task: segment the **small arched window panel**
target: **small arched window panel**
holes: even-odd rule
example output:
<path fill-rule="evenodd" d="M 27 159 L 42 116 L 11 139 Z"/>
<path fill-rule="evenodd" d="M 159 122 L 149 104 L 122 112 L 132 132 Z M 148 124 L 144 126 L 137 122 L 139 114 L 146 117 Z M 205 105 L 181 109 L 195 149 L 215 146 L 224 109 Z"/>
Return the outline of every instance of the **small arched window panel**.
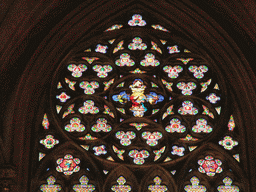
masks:
<path fill-rule="evenodd" d="M 166 26 L 150 16 L 141 12 L 134 14 L 130 13 L 126 17 L 103 30 L 100 36 L 85 40 L 81 40 L 70 52 L 57 68 L 51 84 L 44 112 L 41 116 L 40 125 L 37 132 L 38 138 L 35 144 L 35 153 L 38 160 L 32 164 L 33 173 L 32 188 L 36 191 L 126 191 L 184 191 L 188 192 L 197 191 L 203 192 L 208 191 L 231 192 L 246 191 L 248 183 L 244 173 L 241 155 L 242 145 L 241 131 L 236 122 L 235 110 L 232 99 L 231 93 L 215 63 L 206 56 L 199 52 L 196 45 L 176 35 L 173 29 Z"/>

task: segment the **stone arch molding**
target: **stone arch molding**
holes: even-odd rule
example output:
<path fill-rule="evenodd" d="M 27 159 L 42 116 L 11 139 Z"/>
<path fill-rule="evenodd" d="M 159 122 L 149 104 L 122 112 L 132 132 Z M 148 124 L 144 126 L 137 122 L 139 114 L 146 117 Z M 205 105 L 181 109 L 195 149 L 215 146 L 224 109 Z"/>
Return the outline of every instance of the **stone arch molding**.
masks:
<path fill-rule="evenodd" d="M 34 113 L 29 112 L 38 109 L 38 103 L 43 92 L 49 83 L 51 76 L 59 63 L 73 47 L 75 43 L 82 39 L 88 39 L 98 33 L 103 26 L 107 26 L 106 18 L 110 23 L 121 13 L 131 11 L 134 7 L 138 9 L 143 10 L 149 13 L 154 12 L 157 18 L 162 18 L 167 24 L 172 26 L 178 31 L 184 31 L 184 34 L 187 39 L 177 38 L 183 41 L 188 41 L 194 42 L 198 46 L 189 45 L 191 50 L 195 50 L 199 47 L 205 47 L 200 49 L 201 53 L 207 53 L 210 60 L 218 61 L 219 65 L 218 68 L 224 75 L 229 74 L 227 83 L 241 85 L 240 89 L 244 89 L 252 84 L 243 77 L 249 76 L 243 66 L 247 65 L 234 53 L 236 51 L 242 55 L 238 48 L 233 49 L 229 47 L 235 44 L 228 36 L 224 36 L 227 41 L 223 41 L 223 31 L 214 29 L 219 24 L 204 19 L 194 11 L 190 10 L 191 14 L 182 10 L 189 9 L 190 3 L 187 4 L 176 1 L 169 3 L 162 1 L 156 2 L 141 1 L 137 4 L 133 1 L 129 1 L 123 4 L 119 1 L 108 3 L 102 0 L 102 5 L 104 4 L 106 11 L 100 16 L 96 15 L 103 9 L 92 4 L 90 8 L 86 2 L 79 7 L 73 10 L 71 16 L 66 16 L 64 20 L 55 26 L 49 34 L 45 38 L 35 51 L 33 56 L 27 65 L 26 69 L 23 74 L 19 85 L 16 90 L 16 94 L 11 104 L 12 105 L 11 116 L 15 122 L 10 128 L 16 133 L 14 136 L 16 143 L 14 143 L 14 153 L 19 154 L 19 160 L 13 160 L 13 163 L 17 165 L 17 184 L 23 191 L 27 188 L 28 178 L 21 179 L 23 174 L 28 172 L 29 158 L 26 160 L 22 160 L 26 156 L 30 157 L 30 152 L 24 149 L 31 145 L 29 138 L 33 135 L 31 122 L 34 122 L 36 118 Z M 237 94 L 240 98 L 244 98 L 248 104 L 251 98 L 245 93 L 240 93 L 237 88 Z M 244 113 L 244 117 L 248 116 L 252 116 L 253 107 Z M 209 40 L 214 38 L 215 41 L 208 45 Z M 116 9 L 112 9 L 114 3 L 117 3 Z M 237 70 L 238 65 L 240 65 L 240 74 Z M 191 27 L 187 26 L 189 20 L 191 23 Z M 239 104 L 242 110 L 246 107 Z M 161 7 L 164 11 L 162 13 L 159 11 Z M 204 21 L 203 25 L 198 21 Z M 25 87 L 31 87 L 30 91 Z M 85 25 L 86 29 L 81 30 Z M 6 146 L 12 148 L 10 144 Z M 195 18 L 195 15 L 201 18 Z M 28 103 L 25 101 L 32 101 Z M 209 26 L 210 23 L 213 27 Z M 31 114 L 28 118 L 28 114 Z"/>

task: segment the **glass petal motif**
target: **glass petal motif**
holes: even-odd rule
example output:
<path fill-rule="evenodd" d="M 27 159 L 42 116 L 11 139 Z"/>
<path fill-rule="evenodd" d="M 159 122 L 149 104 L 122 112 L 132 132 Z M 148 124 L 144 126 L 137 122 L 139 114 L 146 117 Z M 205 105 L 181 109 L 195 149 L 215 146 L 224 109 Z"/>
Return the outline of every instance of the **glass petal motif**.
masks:
<path fill-rule="evenodd" d="M 124 146 L 127 146 L 131 144 L 131 140 L 135 138 L 136 136 L 135 132 L 131 131 L 123 132 L 125 131 L 118 131 L 116 134 L 116 138 L 120 139 L 120 144 Z"/>
<path fill-rule="evenodd" d="M 93 68 L 94 71 L 97 72 L 97 76 L 100 78 L 105 78 L 107 77 L 109 72 L 111 72 L 113 68 L 112 67 L 111 65 L 102 65 L 104 66 L 100 65 L 94 65 Z"/>
<path fill-rule="evenodd" d="M 94 105 L 94 101 L 90 100 L 86 100 L 88 101 L 85 101 L 82 107 L 80 107 L 78 111 L 83 114 L 89 114 L 87 113 L 93 114 L 97 114 L 99 112 L 99 108 L 95 106 Z"/>
<path fill-rule="evenodd" d="M 164 72 L 168 73 L 168 77 L 174 79 L 172 78 L 176 78 L 180 75 L 178 74 L 184 69 L 180 66 L 172 66 L 174 67 L 170 66 L 166 66 L 164 67 L 163 68 Z"/>
<path fill-rule="evenodd" d="M 72 71 L 72 76 L 77 78 L 81 77 L 83 72 L 87 70 L 87 66 L 83 64 L 76 65 L 74 64 L 70 64 L 69 66 L 68 64 L 68 69 L 71 73 Z"/>
<path fill-rule="evenodd" d="M 184 133 L 186 131 L 186 127 L 183 125 L 181 125 L 181 121 L 179 119 L 175 118 L 174 117 L 171 121 L 170 119 L 170 125 L 166 126 L 165 129 L 167 132 L 173 133 L 175 132 L 180 133 Z"/>
<path fill-rule="evenodd" d="M 81 125 L 81 120 L 78 118 L 73 118 L 70 120 L 70 124 L 68 124 L 65 126 L 65 130 L 69 132 L 75 132 L 73 131 L 82 132 L 85 130 L 85 127 L 82 123 Z"/>
<path fill-rule="evenodd" d="M 93 125 L 91 129 L 93 132 L 102 132 L 100 131 L 106 132 L 110 132 L 112 128 L 111 126 L 107 124 L 107 120 L 104 118 L 100 118 L 95 122 L 98 124 Z"/>
<path fill-rule="evenodd" d="M 39 161 L 44 158 L 46 154 L 39 152 Z"/>
<path fill-rule="evenodd" d="M 124 160 L 123 153 L 126 151 L 124 150 L 120 150 L 116 147 L 113 145 L 112 147 L 114 152 L 118 154 L 116 155 L 122 160 Z"/>
<path fill-rule="evenodd" d="M 141 65 L 144 66 L 150 66 L 155 67 L 160 65 L 160 62 L 159 61 L 155 59 L 155 55 L 151 54 L 153 53 L 149 53 L 145 55 L 145 59 L 140 62 Z"/>
<path fill-rule="evenodd" d="M 142 134 L 142 138 L 146 140 L 146 143 L 150 146 L 156 146 L 158 143 L 158 139 L 159 141 L 162 137 L 162 133 L 158 132 L 152 132 L 154 133 L 148 132 L 143 132 Z"/>
<path fill-rule="evenodd" d="M 113 118 L 115 117 L 113 112 L 111 112 L 110 108 L 106 105 L 104 105 L 105 111 L 102 113 L 107 114 Z"/>
<path fill-rule="evenodd" d="M 136 164 L 140 165 L 144 164 L 145 160 L 144 159 L 149 157 L 149 152 L 147 150 L 143 150 L 139 151 L 135 149 L 136 150 L 131 150 L 128 155 L 135 160 L 132 161 Z"/>
<path fill-rule="evenodd" d="M 196 121 L 196 125 L 193 126 L 192 129 L 193 132 L 198 133 L 202 132 L 205 133 L 211 133 L 212 131 L 212 127 L 208 125 L 207 126 L 207 121 L 204 119 L 201 118 Z"/>
<path fill-rule="evenodd" d="M 237 146 L 238 144 L 238 142 L 232 139 L 233 138 L 229 136 L 225 136 L 223 140 L 219 141 L 219 145 L 221 145 L 227 150 L 232 150 L 234 146 Z"/>
<path fill-rule="evenodd" d="M 193 137 L 189 134 L 187 134 L 185 138 L 180 138 L 180 140 L 187 141 L 197 141 L 198 139 Z"/>
<path fill-rule="evenodd" d="M 131 41 L 133 42 L 129 44 L 128 47 L 130 50 L 138 50 L 136 49 L 140 50 L 144 50 L 147 49 L 147 45 L 144 43 L 142 43 L 142 39 L 140 37 L 136 37 Z"/>
<path fill-rule="evenodd" d="M 75 87 L 74 87 L 76 83 L 75 81 L 71 81 L 67 78 L 65 78 L 65 82 L 68 84 L 70 89 L 75 91 Z"/>
<path fill-rule="evenodd" d="M 95 89 L 99 88 L 99 83 L 96 81 L 90 81 L 92 82 L 86 81 L 82 81 L 79 86 L 83 89 L 84 89 L 84 94 L 93 94 L 95 93 Z"/>
<path fill-rule="evenodd" d="M 193 108 L 193 103 L 190 101 L 185 101 L 182 103 L 182 107 L 177 111 L 182 115 L 189 115 L 187 114 L 192 115 L 196 115 L 198 112 L 198 108 L 197 110 L 194 106 Z"/>
<path fill-rule="evenodd" d="M 130 73 L 138 74 L 142 74 L 147 72 L 146 71 L 142 71 L 138 68 L 137 67 L 134 71 L 130 71 Z"/>
<path fill-rule="evenodd" d="M 51 149 L 52 148 L 59 143 L 59 140 L 53 138 L 55 137 L 52 135 L 46 135 L 45 139 L 40 140 L 40 143 L 46 147 L 44 148 Z"/>
<path fill-rule="evenodd" d="M 85 60 L 90 64 L 92 64 L 95 60 L 99 60 L 99 58 L 95 57 L 83 57 L 81 58 Z"/>
<path fill-rule="evenodd" d="M 146 24 L 146 23 L 142 18 L 142 16 L 138 14 L 134 14 L 132 17 L 132 18 L 133 19 L 128 21 L 128 25 L 133 26 L 145 26 Z"/>
<path fill-rule="evenodd" d="M 196 84 L 193 82 L 189 82 L 187 83 L 183 82 L 179 82 L 177 85 L 177 89 L 178 87 L 181 91 L 182 89 L 182 94 L 185 95 L 192 95 L 192 91 L 196 88 Z"/>
<path fill-rule="evenodd" d="M 144 127 L 148 125 L 147 123 L 130 123 L 129 125 L 133 126 L 139 131 Z"/>
<path fill-rule="evenodd" d="M 120 59 L 116 60 L 115 64 L 118 66 L 124 67 L 122 66 L 127 66 L 129 67 L 134 65 L 135 63 L 131 58 L 130 60 L 130 55 L 128 53 L 124 53 L 120 55 Z"/>
<path fill-rule="evenodd" d="M 208 70 L 208 67 L 204 65 L 200 65 L 202 66 L 191 66 L 188 68 L 190 72 L 192 72 L 195 78 L 200 79 L 204 77 L 204 72 L 205 74 Z"/>

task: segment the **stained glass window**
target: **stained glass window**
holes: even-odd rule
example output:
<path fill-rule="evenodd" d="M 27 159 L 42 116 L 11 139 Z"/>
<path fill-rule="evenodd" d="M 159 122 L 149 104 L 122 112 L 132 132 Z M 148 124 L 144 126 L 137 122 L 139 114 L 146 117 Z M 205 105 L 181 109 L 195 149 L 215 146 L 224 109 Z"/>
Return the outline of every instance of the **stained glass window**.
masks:
<path fill-rule="evenodd" d="M 163 23 L 156 24 L 150 17 L 141 13 L 131 14 L 125 21 L 121 21 L 102 30 L 102 34 L 96 42 L 78 43 L 77 47 L 56 71 L 52 82 L 51 95 L 49 102 L 49 107 L 44 110 L 48 113 L 42 114 L 40 138 L 38 142 L 40 146 L 37 152 L 40 166 L 50 166 L 47 170 L 55 175 L 48 178 L 47 183 L 37 186 L 43 191 L 67 189 L 75 191 L 95 191 L 99 188 L 111 191 L 131 191 L 141 189 L 152 191 L 167 191 L 176 188 L 190 192 L 195 191 L 207 191 L 210 187 L 214 187 L 219 191 L 231 190 L 236 191 L 243 187 L 234 167 L 239 166 L 240 158 L 240 140 L 235 116 L 227 104 L 228 91 L 213 63 L 209 61 L 200 53 L 192 50 L 190 44 L 180 43 L 172 37 L 172 30 Z M 55 184 L 55 178 L 63 182 L 62 186 Z M 220 182 L 219 176 L 225 179 Z M 119 35 L 114 33 L 122 31 Z M 236 185 L 232 185 L 233 179 Z"/>

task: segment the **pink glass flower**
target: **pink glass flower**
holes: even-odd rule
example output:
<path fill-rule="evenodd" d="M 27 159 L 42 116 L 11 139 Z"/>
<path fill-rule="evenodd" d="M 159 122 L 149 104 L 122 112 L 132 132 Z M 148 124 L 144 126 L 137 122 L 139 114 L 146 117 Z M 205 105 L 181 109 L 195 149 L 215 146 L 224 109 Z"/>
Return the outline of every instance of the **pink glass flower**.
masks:
<path fill-rule="evenodd" d="M 65 158 L 59 158 L 57 161 L 58 166 L 57 166 L 56 170 L 59 172 L 63 172 L 66 175 L 70 175 L 74 173 L 74 172 L 78 172 L 80 169 L 81 168 L 77 165 L 80 164 L 80 159 L 76 158 L 73 158 L 73 156 L 69 154 L 68 154 L 63 157 Z"/>
<path fill-rule="evenodd" d="M 217 173 L 221 173 L 223 171 L 221 167 L 220 167 L 222 164 L 221 160 L 217 159 L 215 159 L 211 156 L 206 156 L 205 159 L 202 159 L 198 161 L 198 164 L 201 166 L 198 168 L 199 172 L 204 173 L 209 176 L 213 176 Z"/>

